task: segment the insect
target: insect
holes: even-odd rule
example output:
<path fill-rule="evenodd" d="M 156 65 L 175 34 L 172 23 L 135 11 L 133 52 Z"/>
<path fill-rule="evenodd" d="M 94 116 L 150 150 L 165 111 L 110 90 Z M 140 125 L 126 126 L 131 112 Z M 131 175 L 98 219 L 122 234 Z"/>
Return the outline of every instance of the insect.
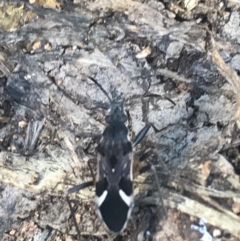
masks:
<path fill-rule="evenodd" d="M 91 181 L 77 185 L 68 190 L 68 195 L 90 186 L 95 185 L 95 204 L 96 212 L 108 231 L 114 234 L 119 234 L 125 229 L 131 214 L 134 205 L 133 182 L 133 147 L 140 143 L 151 127 L 157 132 L 159 131 L 153 124 L 149 123 L 138 133 L 135 139 L 131 142 L 128 136 L 128 129 L 125 123 L 127 122 L 127 116 L 124 107 L 124 101 L 122 97 L 116 93 L 116 89 L 112 92 L 112 99 L 98 82 L 93 78 L 88 76 L 103 92 L 107 97 L 110 103 L 110 107 L 109 112 L 105 119 L 106 121 L 106 127 L 102 134 L 101 139 L 96 149 L 97 155 L 97 173 L 96 180 Z M 74 215 L 73 215 L 78 234 L 80 237 L 80 231 L 78 230 L 76 221 Z M 68 198 L 67 199 L 68 203 L 72 213 L 73 213 L 73 209 Z"/>

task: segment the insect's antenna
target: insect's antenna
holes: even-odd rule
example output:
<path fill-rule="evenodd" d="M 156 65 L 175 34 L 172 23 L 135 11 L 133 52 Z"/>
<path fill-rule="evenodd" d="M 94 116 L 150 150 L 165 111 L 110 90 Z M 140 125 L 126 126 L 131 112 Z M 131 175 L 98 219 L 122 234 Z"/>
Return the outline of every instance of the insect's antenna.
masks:
<path fill-rule="evenodd" d="M 76 229 L 79 240 L 81 240 L 81 233 L 76 220 L 75 214 L 74 214 L 75 212 L 72 206 L 70 201 L 69 196 L 72 193 L 77 192 L 83 189 L 91 186 L 94 185 L 94 181 L 90 181 L 83 183 L 75 186 L 71 188 L 67 191 L 66 199 L 69 207 L 70 209 L 71 215 L 73 219 L 74 224 Z"/>
<path fill-rule="evenodd" d="M 111 104 L 112 100 L 105 89 L 97 82 L 97 80 L 89 76 L 86 76 L 93 81 L 101 90 L 106 96 Z"/>
<path fill-rule="evenodd" d="M 167 215 L 167 211 L 164 205 L 163 199 L 162 197 L 160 183 L 157 173 L 155 166 L 152 164 L 151 165 L 151 170 L 154 176 L 158 191 L 159 195 L 159 197 L 161 204 L 164 214 L 165 218 Z"/>

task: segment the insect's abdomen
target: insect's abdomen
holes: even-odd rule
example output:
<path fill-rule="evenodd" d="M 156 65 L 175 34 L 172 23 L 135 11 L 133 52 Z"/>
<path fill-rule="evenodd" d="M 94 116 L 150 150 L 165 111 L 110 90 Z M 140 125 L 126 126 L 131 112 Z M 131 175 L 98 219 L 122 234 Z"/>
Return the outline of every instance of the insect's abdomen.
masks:
<path fill-rule="evenodd" d="M 124 228 L 126 221 L 128 217 L 129 206 L 124 202 L 119 194 L 118 190 L 114 189 L 112 189 L 108 194 L 105 200 L 101 206 L 100 209 L 101 213 L 106 225 L 107 225 L 108 229 L 115 233 L 119 233 Z"/>
<path fill-rule="evenodd" d="M 96 208 L 100 217 L 104 222 L 109 231 L 114 233 L 118 233 L 122 232 L 126 225 L 131 213 L 133 206 L 133 186 L 132 182 L 128 180 L 123 178 L 118 185 L 114 185 L 108 184 L 107 180 L 103 180 L 97 183 L 96 188 Z M 123 186 L 123 189 L 120 187 Z"/>

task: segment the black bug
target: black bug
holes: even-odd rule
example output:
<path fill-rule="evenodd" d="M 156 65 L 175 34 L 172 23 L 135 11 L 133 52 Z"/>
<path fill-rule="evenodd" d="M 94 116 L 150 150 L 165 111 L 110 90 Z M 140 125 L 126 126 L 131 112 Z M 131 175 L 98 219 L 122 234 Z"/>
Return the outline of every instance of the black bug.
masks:
<path fill-rule="evenodd" d="M 153 124 L 149 123 L 139 132 L 133 142 L 131 142 L 128 136 L 128 130 L 125 124 L 127 121 L 127 116 L 125 112 L 123 98 L 114 91 L 111 99 L 108 94 L 95 79 L 88 77 L 90 79 L 105 93 L 110 103 L 110 108 L 109 113 L 106 117 L 106 121 L 107 125 L 102 135 L 102 137 L 97 147 L 97 173 L 96 180 L 91 181 L 77 185 L 68 190 L 68 195 L 90 186 L 95 185 L 95 207 L 99 217 L 103 222 L 108 231 L 115 234 L 118 234 L 122 232 L 126 226 L 132 211 L 134 205 L 133 184 L 133 147 L 140 143 L 151 127 L 157 132 L 159 131 Z M 76 226 L 79 237 L 80 233 L 76 221 L 74 217 L 74 222 Z M 72 213 L 73 213 L 73 209 L 67 196 L 67 200 Z M 157 174 L 153 176 L 157 179 Z"/>

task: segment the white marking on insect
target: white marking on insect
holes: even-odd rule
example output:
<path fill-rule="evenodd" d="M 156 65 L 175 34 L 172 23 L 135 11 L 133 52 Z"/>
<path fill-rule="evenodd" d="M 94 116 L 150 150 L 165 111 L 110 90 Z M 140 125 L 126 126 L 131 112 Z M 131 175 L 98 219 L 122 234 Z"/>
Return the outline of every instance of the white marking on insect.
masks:
<path fill-rule="evenodd" d="M 120 195 L 122 199 L 129 207 L 132 206 L 133 200 L 133 196 L 129 196 L 124 193 L 125 192 L 120 189 L 119 191 L 119 195 Z"/>
<path fill-rule="evenodd" d="M 95 203 L 96 203 L 98 207 L 100 207 L 106 198 L 106 197 L 108 193 L 108 192 L 109 191 L 105 190 L 100 197 L 99 197 L 96 196 L 95 200 L 96 198 Z"/>

